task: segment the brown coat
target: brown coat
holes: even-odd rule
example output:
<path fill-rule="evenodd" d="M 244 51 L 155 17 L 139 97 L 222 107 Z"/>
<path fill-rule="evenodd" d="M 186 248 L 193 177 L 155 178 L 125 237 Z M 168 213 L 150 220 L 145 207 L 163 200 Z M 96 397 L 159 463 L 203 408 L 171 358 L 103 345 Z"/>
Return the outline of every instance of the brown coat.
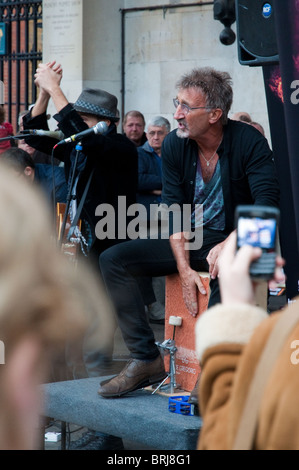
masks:
<path fill-rule="evenodd" d="M 203 427 L 199 435 L 198 449 L 232 449 L 240 418 L 251 379 L 262 350 L 278 318 L 284 311 L 270 315 L 256 307 L 241 304 L 230 306 L 217 305 L 206 312 L 199 318 L 196 327 L 196 338 L 197 350 L 202 369 L 199 398 L 201 414 L 203 418 Z M 299 321 L 286 341 L 270 374 L 263 394 L 254 449 L 261 450 L 299 450 Z M 299 309 L 298 300 L 288 308 Z"/>

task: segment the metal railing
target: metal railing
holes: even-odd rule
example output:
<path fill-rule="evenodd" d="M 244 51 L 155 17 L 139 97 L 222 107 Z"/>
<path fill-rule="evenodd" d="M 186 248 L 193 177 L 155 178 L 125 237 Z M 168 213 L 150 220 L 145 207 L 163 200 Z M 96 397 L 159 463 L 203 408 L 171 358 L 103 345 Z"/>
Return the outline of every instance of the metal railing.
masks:
<path fill-rule="evenodd" d="M 25 1 L 8 0 L 0 2 L 0 79 L 4 84 L 4 93 L 3 102 L 6 112 L 6 120 L 13 124 L 16 133 L 18 129 L 18 117 L 20 112 L 28 108 L 30 104 L 34 103 L 36 99 L 36 88 L 34 84 L 34 74 L 38 64 L 42 59 L 42 1 L 35 0 Z"/>

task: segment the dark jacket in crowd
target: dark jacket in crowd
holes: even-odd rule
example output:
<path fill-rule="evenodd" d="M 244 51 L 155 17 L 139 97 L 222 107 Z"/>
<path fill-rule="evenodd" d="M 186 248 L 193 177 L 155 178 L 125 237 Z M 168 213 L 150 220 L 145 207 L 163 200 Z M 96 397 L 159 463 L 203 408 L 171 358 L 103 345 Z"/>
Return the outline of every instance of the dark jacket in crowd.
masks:
<path fill-rule="evenodd" d="M 151 204 L 158 205 L 161 201 L 161 196 L 152 193 L 153 190 L 162 190 L 162 173 L 160 157 L 157 155 L 147 141 L 145 144 L 137 149 L 138 153 L 138 183 L 137 202 L 145 206 L 147 211 L 148 219 L 150 221 L 150 208 Z"/>

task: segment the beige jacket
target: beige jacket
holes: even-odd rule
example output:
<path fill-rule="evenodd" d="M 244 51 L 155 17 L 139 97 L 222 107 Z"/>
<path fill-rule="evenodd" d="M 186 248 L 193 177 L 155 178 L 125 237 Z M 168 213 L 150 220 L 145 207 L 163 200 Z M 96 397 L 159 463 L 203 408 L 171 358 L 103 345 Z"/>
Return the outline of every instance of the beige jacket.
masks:
<path fill-rule="evenodd" d="M 232 449 L 240 418 L 251 379 L 262 350 L 278 318 L 285 310 L 269 315 L 258 307 L 241 304 L 230 306 L 218 305 L 203 313 L 196 324 L 196 347 L 202 370 L 200 382 L 199 402 L 203 423 L 198 442 L 198 449 Z M 263 396 L 254 449 L 263 450 L 277 449 L 290 450 L 299 449 L 299 322 L 285 343 L 270 375 Z M 299 309 L 299 299 L 288 308 Z"/>

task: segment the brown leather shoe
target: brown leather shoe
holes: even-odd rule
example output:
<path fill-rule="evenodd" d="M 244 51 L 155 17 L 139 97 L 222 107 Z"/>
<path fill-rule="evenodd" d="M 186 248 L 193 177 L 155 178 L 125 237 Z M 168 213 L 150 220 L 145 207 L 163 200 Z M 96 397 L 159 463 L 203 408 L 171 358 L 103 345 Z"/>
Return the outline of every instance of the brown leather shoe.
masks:
<path fill-rule="evenodd" d="M 102 382 L 98 391 L 101 396 L 106 398 L 119 397 L 127 393 L 162 381 L 167 375 L 164 368 L 164 363 L 161 356 L 158 356 L 155 360 L 151 362 L 135 359 L 131 359 L 120 373 L 120 374 L 116 376 L 107 382 Z"/>

